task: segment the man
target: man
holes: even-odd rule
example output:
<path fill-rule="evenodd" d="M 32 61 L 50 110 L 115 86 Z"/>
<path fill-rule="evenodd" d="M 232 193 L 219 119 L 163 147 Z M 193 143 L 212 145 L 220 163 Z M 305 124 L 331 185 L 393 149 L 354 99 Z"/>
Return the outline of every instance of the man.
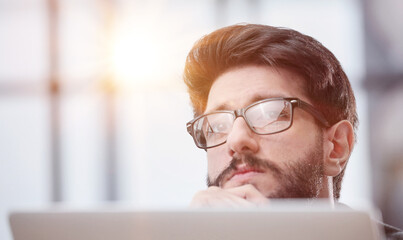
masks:
<path fill-rule="evenodd" d="M 194 112 L 195 118 L 187 124 L 187 129 L 194 139 L 196 146 L 207 151 L 208 167 L 208 177 L 207 181 L 209 188 L 196 194 L 192 201 L 192 206 L 248 206 L 269 204 L 271 198 L 325 198 L 332 204 L 339 199 L 344 172 L 355 143 L 355 133 L 358 123 L 355 99 L 350 83 L 339 62 L 331 52 L 314 39 L 293 30 L 260 25 L 247 24 L 225 27 L 205 36 L 196 43 L 187 57 L 184 75 Z M 386 229 L 397 234 L 398 230 Z"/>

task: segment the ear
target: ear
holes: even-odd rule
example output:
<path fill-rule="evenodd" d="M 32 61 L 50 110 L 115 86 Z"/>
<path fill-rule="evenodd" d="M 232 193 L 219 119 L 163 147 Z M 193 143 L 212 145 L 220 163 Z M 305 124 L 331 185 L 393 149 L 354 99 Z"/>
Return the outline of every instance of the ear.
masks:
<path fill-rule="evenodd" d="M 353 148 L 354 144 L 354 131 L 351 123 L 346 120 L 342 120 L 331 127 L 325 131 L 324 144 L 325 155 L 324 164 L 325 175 L 330 176 L 337 176 L 344 168 L 349 158 Z"/>

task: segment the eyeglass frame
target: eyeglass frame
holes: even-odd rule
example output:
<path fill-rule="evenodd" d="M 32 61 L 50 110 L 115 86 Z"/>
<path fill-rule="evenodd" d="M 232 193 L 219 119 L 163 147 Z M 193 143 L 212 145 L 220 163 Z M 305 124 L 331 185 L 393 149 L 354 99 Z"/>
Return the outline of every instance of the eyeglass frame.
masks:
<path fill-rule="evenodd" d="M 312 105 L 298 98 L 294 98 L 288 97 L 286 98 L 281 97 L 277 98 L 269 98 L 258 101 L 251 104 L 243 108 L 235 110 L 222 110 L 214 111 L 209 113 L 203 114 L 197 117 L 186 123 L 187 131 L 192 137 L 197 147 L 205 150 L 225 144 L 227 141 L 227 139 L 221 143 L 212 146 L 206 147 L 199 146 L 199 145 L 193 133 L 194 123 L 200 119 L 206 116 L 217 113 L 230 113 L 235 116 L 234 121 L 239 117 L 243 118 L 247 124 L 248 128 L 258 135 L 269 135 L 279 133 L 287 130 L 292 127 L 293 122 L 294 108 L 298 107 L 305 111 L 309 113 L 322 124 L 322 125 L 327 128 L 331 126 L 323 114 Z M 270 133 L 259 133 L 254 130 L 250 125 L 245 115 L 245 111 L 254 106 L 264 102 L 270 101 L 274 101 L 277 100 L 284 100 L 290 102 L 291 106 L 291 120 L 290 125 L 286 128 L 279 131 L 274 132 Z"/>

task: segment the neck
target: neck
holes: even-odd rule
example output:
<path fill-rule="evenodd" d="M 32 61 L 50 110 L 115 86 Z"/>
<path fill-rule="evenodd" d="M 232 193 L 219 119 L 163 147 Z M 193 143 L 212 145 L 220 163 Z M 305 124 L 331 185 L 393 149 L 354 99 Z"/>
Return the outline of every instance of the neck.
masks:
<path fill-rule="evenodd" d="M 334 177 L 330 176 L 325 177 L 327 178 L 327 182 L 328 196 L 329 202 L 331 207 L 334 208 L 335 206 L 334 198 L 333 187 L 333 178 Z"/>
<path fill-rule="evenodd" d="M 324 201 L 324 202 L 328 202 L 330 207 L 333 208 L 334 208 L 335 204 L 334 198 L 333 187 L 333 177 L 331 176 L 327 176 L 323 178 L 322 187 L 320 192 L 318 196 L 318 198 Z"/>

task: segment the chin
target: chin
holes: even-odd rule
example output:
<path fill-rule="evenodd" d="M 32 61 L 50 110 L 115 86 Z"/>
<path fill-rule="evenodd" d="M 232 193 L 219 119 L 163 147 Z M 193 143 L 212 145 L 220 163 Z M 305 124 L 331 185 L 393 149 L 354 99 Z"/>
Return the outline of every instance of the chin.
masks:
<path fill-rule="evenodd" d="M 238 187 L 249 184 L 253 186 L 263 195 L 269 198 L 271 195 L 275 196 L 278 191 L 277 192 L 278 185 L 276 181 L 272 180 L 268 180 L 266 179 L 262 181 L 259 181 L 259 179 L 248 179 L 250 180 L 238 181 L 232 181 L 226 182 L 223 186 L 224 189 L 229 188 L 233 188 Z"/>
<path fill-rule="evenodd" d="M 277 194 L 277 189 L 272 187 L 268 188 L 267 186 L 259 187 L 260 186 L 255 186 L 258 191 L 263 195 L 268 198 L 276 198 Z"/>

